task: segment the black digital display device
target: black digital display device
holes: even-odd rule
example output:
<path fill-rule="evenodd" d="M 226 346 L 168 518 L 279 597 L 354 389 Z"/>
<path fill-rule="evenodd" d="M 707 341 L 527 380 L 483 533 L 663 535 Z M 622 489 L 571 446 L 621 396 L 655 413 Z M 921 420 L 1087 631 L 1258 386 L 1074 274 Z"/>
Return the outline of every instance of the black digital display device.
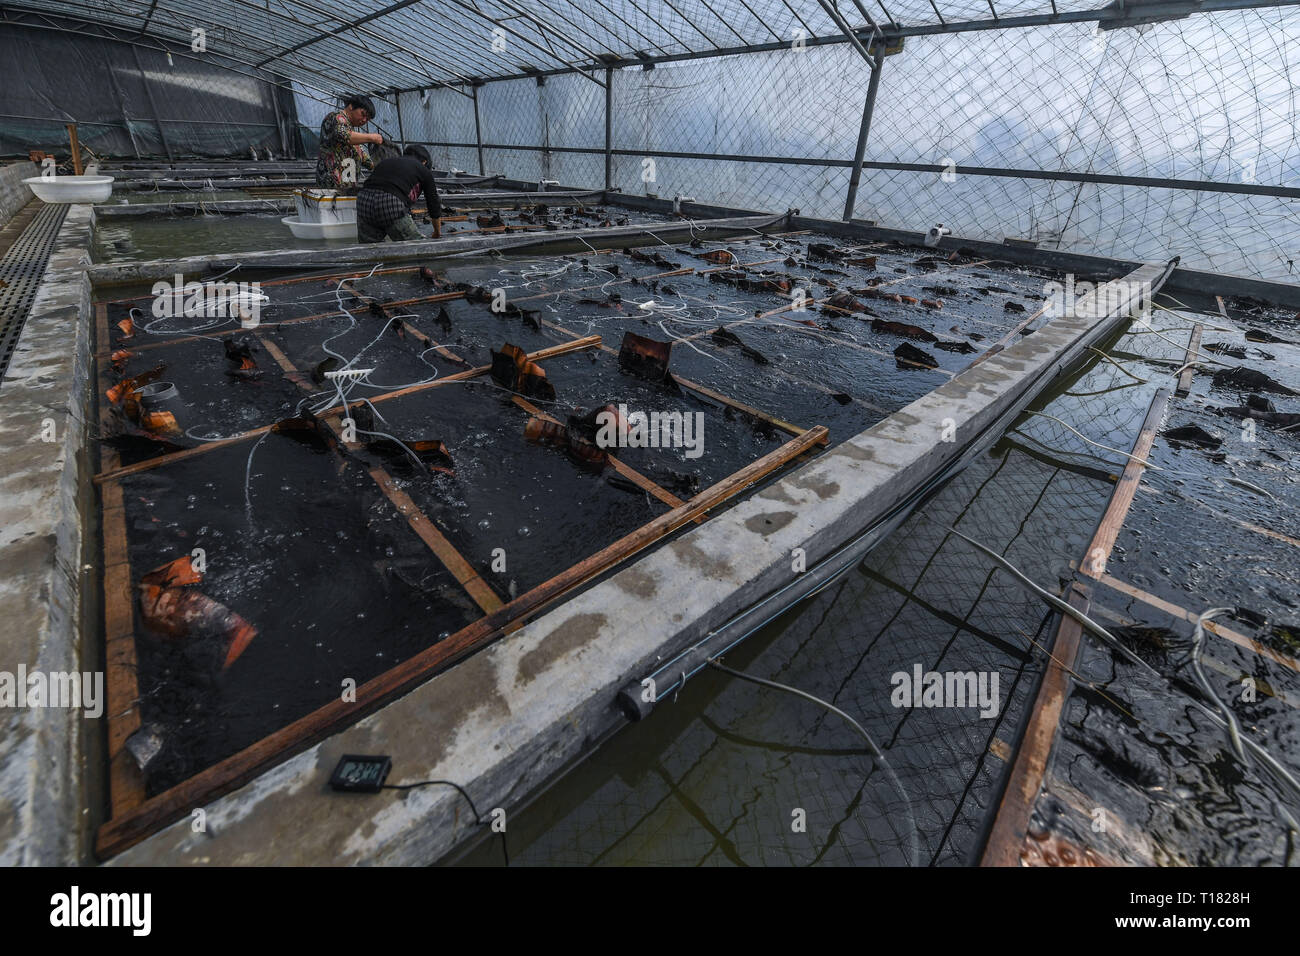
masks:
<path fill-rule="evenodd" d="M 390 757 L 384 756 L 356 755 L 343 755 L 333 772 L 330 782 L 332 790 L 347 792 L 377 792 L 381 790 L 391 769 L 392 762 Z"/>

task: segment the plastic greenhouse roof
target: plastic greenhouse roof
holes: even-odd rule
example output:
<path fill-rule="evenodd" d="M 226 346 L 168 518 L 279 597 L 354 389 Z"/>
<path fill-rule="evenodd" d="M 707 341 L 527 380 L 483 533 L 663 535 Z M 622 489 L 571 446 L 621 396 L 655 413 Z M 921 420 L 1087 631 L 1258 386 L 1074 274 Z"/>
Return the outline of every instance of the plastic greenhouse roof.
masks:
<path fill-rule="evenodd" d="M 395 0 L 54 0 L 23 0 L 2 5 L 4 20 L 31 23 L 44 14 L 131 33 L 141 42 L 162 41 L 190 45 L 194 29 L 204 30 L 207 50 L 247 67 L 263 69 L 320 89 L 402 90 L 532 74 L 604 69 L 605 65 L 739 53 L 782 47 L 802 38 L 806 43 L 846 42 L 844 26 L 864 37 L 878 30 L 901 35 L 990 29 L 1115 16 L 1184 16 L 1193 11 L 1275 5 L 1254 0 L 1118 0 L 1108 5 L 1092 0 Z"/>

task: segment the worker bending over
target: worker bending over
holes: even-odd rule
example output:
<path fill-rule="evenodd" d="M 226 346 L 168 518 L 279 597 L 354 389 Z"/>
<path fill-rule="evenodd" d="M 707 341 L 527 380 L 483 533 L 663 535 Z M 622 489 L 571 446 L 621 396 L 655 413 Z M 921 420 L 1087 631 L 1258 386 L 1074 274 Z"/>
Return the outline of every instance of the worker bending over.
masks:
<path fill-rule="evenodd" d="M 346 99 L 342 110 L 335 110 L 327 114 L 321 125 L 318 163 L 316 169 L 316 187 L 330 189 L 344 189 L 361 181 L 361 170 L 373 165 L 365 144 L 383 144 L 382 134 L 359 132 L 360 128 L 375 117 L 374 103 L 367 96 L 355 95 Z"/>
<path fill-rule="evenodd" d="M 440 237 L 441 206 L 431 168 L 431 158 L 426 149 L 417 145 L 409 145 L 402 156 L 383 160 L 375 168 L 357 195 L 357 220 L 359 241 L 363 243 L 381 242 L 386 238 L 396 241 L 423 239 L 411 215 L 411 206 L 422 192 L 434 227 L 434 237 Z"/>

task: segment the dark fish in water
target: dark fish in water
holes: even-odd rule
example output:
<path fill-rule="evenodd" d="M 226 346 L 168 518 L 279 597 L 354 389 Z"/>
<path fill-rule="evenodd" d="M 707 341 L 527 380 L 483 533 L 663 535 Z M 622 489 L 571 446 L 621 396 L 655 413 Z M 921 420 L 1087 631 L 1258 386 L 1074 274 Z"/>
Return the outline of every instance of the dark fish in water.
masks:
<path fill-rule="evenodd" d="M 134 454 L 153 454 L 160 450 L 167 452 L 179 451 L 191 447 L 196 443 L 185 440 L 178 429 L 174 432 L 149 430 L 130 420 L 121 409 L 112 408 L 109 422 L 105 425 L 102 435 L 103 439 L 109 442 L 115 447 Z"/>
<path fill-rule="evenodd" d="M 1166 430 L 1161 433 L 1161 437 L 1174 442 L 1189 444 L 1212 450 L 1217 449 L 1222 445 L 1222 439 L 1195 425 L 1189 425 Z"/>
<path fill-rule="evenodd" d="M 325 373 L 334 371 L 340 367 L 340 361 L 337 357 L 330 356 L 318 364 L 313 370 L 311 374 L 311 378 L 313 382 L 319 385 L 327 381 Z"/>
<path fill-rule="evenodd" d="M 449 451 L 443 442 L 435 440 L 408 441 L 399 443 L 391 439 L 382 437 L 368 441 L 365 446 L 367 451 L 385 460 L 394 470 L 407 474 L 414 473 L 413 465 L 418 461 L 420 466 L 432 472 L 453 475 L 454 467 Z"/>
<path fill-rule="evenodd" d="M 747 345 L 734 333 L 723 326 L 719 326 L 712 334 L 713 341 L 720 345 L 739 347 L 743 354 L 760 364 L 770 364 L 770 360 L 761 353 Z"/>
<path fill-rule="evenodd" d="M 236 337 L 232 336 L 222 339 L 226 358 L 235 363 L 235 368 L 226 370 L 227 374 L 240 380 L 253 380 L 261 378 L 263 373 L 258 367 L 252 356 L 253 352 L 257 347 L 251 337 L 245 336 Z"/>
<path fill-rule="evenodd" d="M 438 277 L 430 267 L 426 266 L 422 266 L 419 270 L 419 275 L 425 282 L 436 285 L 440 284 Z"/>
<path fill-rule="evenodd" d="M 492 298 L 492 294 L 485 288 L 481 286 L 471 286 L 465 283 L 458 283 L 457 288 L 466 292 L 466 300 L 472 303 L 483 304 L 489 303 Z"/>
<path fill-rule="evenodd" d="M 174 638 L 213 638 L 224 642 L 223 670 L 229 668 L 257 635 L 257 629 L 235 612 L 198 591 L 149 585 L 143 588 L 141 603 L 144 622 L 150 629 Z"/>
<path fill-rule="evenodd" d="M 439 311 L 435 317 L 435 321 L 445 330 L 450 331 L 452 327 L 452 322 L 449 314 L 444 306 L 439 308 Z"/>
<path fill-rule="evenodd" d="M 521 348 L 506 342 L 500 352 L 491 349 L 492 364 L 491 373 L 494 380 L 504 387 L 528 397 L 538 398 L 548 401 L 555 399 L 555 389 L 546 379 L 545 370 L 528 359 L 526 354 Z"/>
<path fill-rule="evenodd" d="M 634 248 L 628 248 L 625 253 L 635 261 L 647 264 L 652 264 L 663 268 L 674 269 L 678 267 L 678 263 L 668 260 L 661 255 L 657 253 L 653 255 L 641 252 Z"/>
<path fill-rule="evenodd" d="M 123 380 L 106 391 L 106 396 L 112 404 L 119 405 L 145 385 L 158 380 L 166 369 L 166 365 L 161 363 L 152 369 Z"/>
<path fill-rule="evenodd" d="M 1256 392 L 1269 392 L 1292 396 L 1300 394 L 1258 371 L 1243 367 L 1215 371 L 1212 380 L 1212 386 L 1220 388 Z"/>
<path fill-rule="evenodd" d="M 893 334 L 928 342 L 936 342 L 937 338 L 934 334 L 916 325 L 884 320 L 877 318 L 872 320 L 871 326 L 872 331 L 878 334 Z"/>
<path fill-rule="evenodd" d="M 257 345 L 251 336 L 228 336 L 222 340 L 225 356 L 229 359 L 237 362 L 242 359 L 252 357 L 252 353 L 257 349 Z"/>
<path fill-rule="evenodd" d="M 1264 331 L 1252 328 L 1247 330 L 1244 334 L 1245 340 L 1253 342 L 1295 345 L 1300 344 L 1293 341 L 1281 338 Z"/>
<path fill-rule="evenodd" d="M 975 353 L 976 349 L 966 341 L 962 340 L 953 341 L 936 339 L 933 344 L 937 348 L 951 352 L 965 354 Z"/>
<path fill-rule="evenodd" d="M 602 471 L 608 462 L 608 452 L 597 445 L 583 434 L 583 429 L 579 426 L 567 426 L 560 423 L 531 416 L 525 426 L 524 436 L 529 441 L 552 445 L 564 449 L 580 464 L 593 471 Z"/>
<path fill-rule="evenodd" d="M 1024 313 L 1026 310 L 1025 306 L 1019 303 L 1008 301 L 1004 305 L 1004 311 L 1014 313 Z"/>
<path fill-rule="evenodd" d="M 617 293 L 610 293 L 608 298 L 602 300 L 586 297 L 577 300 L 578 304 L 591 305 L 621 310 L 622 306 L 622 301 L 621 296 Z"/>
<path fill-rule="evenodd" d="M 202 581 L 203 575 L 194 569 L 189 556 L 182 556 L 149 572 L 141 578 L 141 604 L 144 622 L 150 629 L 173 638 L 213 638 L 223 642 L 224 655 L 222 669 L 227 668 L 243 653 L 258 631 L 238 614 L 198 591 L 186 588 Z"/>
<path fill-rule="evenodd" d="M 623 337 L 618 357 L 618 362 L 621 369 L 652 382 L 669 383 L 675 386 L 668 369 L 671 360 L 672 342 L 662 342 L 627 332 Z"/>
<path fill-rule="evenodd" d="M 1300 413 L 1288 413 L 1272 411 L 1265 411 L 1247 406 L 1238 406 L 1221 409 L 1223 413 L 1237 419 L 1252 419 L 1263 424 L 1271 425 L 1294 434 L 1296 429 L 1300 424 Z"/>
<path fill-rule="evenodd" d="M 1233 346 L 1226 343 L 1212 343 L 1203 346 L 1204 350 L 1219 355 L 1223 355 L 1239 359 L 1245 359 L 1247 356 L 1246 348 Z"/>
<path fill-rule="evenodd" d="M 164 587 L 178 587 L 200 583 L 202 579 L 202 574 L 195 570 L 190 555 L 184 555 L 146 573 L 141 579 L 142 584 Z"/>
<path fill-rule="evenodd" d="M 492 228 L 505 226 L 505 224 L 499 214 L 494 214 L 490 215 L 480 215 L 476 217 L 476 222 L 479 227 L 484 228 Z"/>
<path fill-rule="evenodd" d="M 846 393 L 838 393 L 831 393 L 831 397 L 841 405 L 848 405 L 853 401 L 852 397 Z"/>
<path fill-rule="evenodd" d="M 807 248 L 807 255 L 809 259 L 819 261 L 841 261 L 849 254 L 827 243 L 810 242 Z"/>
<path fill-rule="evenodd" d="M 935 358 L 927 353 L 907 343 L 901 343 L 894 351 L 898 367 L 904 369 L 926 368 L 937 369 L 940 365 Z"/>
<path fill-rule="evenodd" d="M 522 320 L 524 324 L 536 331 L 540 331 L 540 325 L 538 317 L 540 313 L 536 310 L 530 310 L 524 309 L 512 303 L 507 303 L 503 311 L 499 313 L 501 316 L 509 318 L 518 318 Z"/>

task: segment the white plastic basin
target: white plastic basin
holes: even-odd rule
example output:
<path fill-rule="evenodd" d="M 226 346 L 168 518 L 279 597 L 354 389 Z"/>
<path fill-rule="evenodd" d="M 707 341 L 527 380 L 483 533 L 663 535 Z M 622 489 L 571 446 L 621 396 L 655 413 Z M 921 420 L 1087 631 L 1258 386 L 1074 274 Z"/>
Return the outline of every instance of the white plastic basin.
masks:
<path fill-rule="evenodd" d="M 38 198 L 47 203 L 77 203 L 98 202 L 107 200 L 111 194 L 114 177 L 101 175 L 83 175 L 77 176 L 32 177 L 23 180 Z"/>
<path fill-rule="evenodd" d="M 282 222 L 289 227 L 295 237 L 302 239 L 357 239 L 357 222 L 309 222 L 296 219 L 292 217 L 283 217 Z"/>

